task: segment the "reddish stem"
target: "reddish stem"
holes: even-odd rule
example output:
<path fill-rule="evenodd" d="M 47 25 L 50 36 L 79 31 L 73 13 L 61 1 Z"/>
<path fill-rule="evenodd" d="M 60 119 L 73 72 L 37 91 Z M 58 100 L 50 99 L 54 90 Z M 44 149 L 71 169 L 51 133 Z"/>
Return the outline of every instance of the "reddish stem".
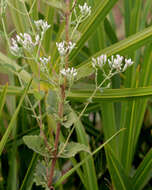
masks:
<path fill-rule="evenodd" d="M 57 156 L 59 141 L 60 131 L 61 127 L 61 123 L 59 122 L 58 121 L 56 135 L 55 140 L 55 144 L 54 146 L 55 150 L 54 150 L 52 162 L 48 181 L 48 186 L 50 189 L 50 190 L 54 189 L 52 185 L 54 172 L 55 168 L 55 165 L 57 160 Z M 66 78 L 65 76 L 64 83 L 64 84 L 60 86 L 61 96 L 61 102 L 59 103 L 58 114 L 59 118 L 62 118 L 63 116 L 64 103 L 65 97 L 66 80 Z M 66 29 L 65 27 L 66 33 L 66 41 L 68 45 L 69 43 L 69 24 L 70 8 L 70 0 L 66 0 Z M 68 58 L 69 52 L 67 52 L 66 59 L 66 64 L 65 68 L 69 67 L 68 66 Z"/>

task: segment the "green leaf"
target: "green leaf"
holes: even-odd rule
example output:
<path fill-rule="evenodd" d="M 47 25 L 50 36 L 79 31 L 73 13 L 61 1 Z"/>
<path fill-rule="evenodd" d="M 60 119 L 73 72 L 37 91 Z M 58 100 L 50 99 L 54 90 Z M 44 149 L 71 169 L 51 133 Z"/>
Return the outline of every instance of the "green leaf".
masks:
<path fill-rule="evenodd" d="M 110 146 L 107 145 L 106 150 L 106 155 L 108 163 L 108 165 L 110 173 L 113 183 L 115 187 L 115 189 L 126 190 L 133 190 L 135 189 L 131 183 L 131 181 L 125 173 L 125 171 L 121 164 L 120 164 L 118 160 L 117 160 L 115 155 L 110 147 Z"/>
<path fill-rule="evenodd" d="M 44 139 L 40 136 L 35 135 L 31 135 L 29 136 L 24 136 L 23 138 L 24 142 L 28 147 L 29 148 L 33 150 L 35 152 L 43 156 L 50 157 L 51 155 L 49 153 L 48 148 L 47 150 L 46 146 L 44 142 Z"/>
<path fill-rule="evenodd" d="M 0 65 L 1 63 L 2 67 L 5 67 L 6 64 L 8 69 L 9 67 L 9 71 L 10 71 L 14 74 L 21 77 L 21 80 L 22 78 L 24 82 L 29 82 L 31 78 L 31 76 L 28 72 L 21 68 L 22 67 L 18 65 L 15 61 L 11 59 L 7 56 L 5 55 L 1 52 L 0 53 Z M 34 82 L 33 80 L 32 85 L 36 83 Z M 17 72 L 20 71 L 20 73 Z M 37 86 L 36 84 L 35 86 Z"/>
<path fill-rule="evenodd" d="M 78 153 L 82 151 L 90 153 L 90 151 L 88 147 L 86 145 L 74 142 L 69 142 L 65 147 L 64 143 L 61 144 L 59 148 L 59 157 L 64 158 L 68 158 L 73 157 Z"/>
<path fill-rule="evenodd" d="M 33 152 L 33 156 L 29 165 L 25 176 L 23 180 L 22 179 L 22 183 L 21 186 L 19 190 L 27 190 L 25 189 L 29 190 L 28 189 L 31 184 L 32 182 L 33 184 L 33 177 L 35 168 L 37 164 L 38 158 L 38 154 L 34 153 Z"/>
<path fill-rule="evenodd" d="M 44 96 L 44 94 L 45 96 L 44 91 L 39 91 L 41 92 L 35 91 L 33 92 L 35 93 L 33 93 L 35 97 L 37 100 L 41 100 Z"/>
<path fill-rule="evenodd" d="M 150 179 L 151 179 L 152 175 L 152 149 L 150 149 L 150 150 L 146 155 L 144 158 L 144 159 L 139 166 L 136 171 L 135 175 L 133 176 L 133 180 L 134 188 L 137 190 L 142 190 L 143 188 Z"/>
<path fill-rule="evenodd" d="M 135 34 L 108 47 L 98 52 L 91 57 L 86 61 L 82 63 L 77 67 L 78 71 L 77 79 L 83 78 L 90 75 L 93 71 L 92 64 L 91 66 L 92 58 L 92 57 L 96 58 L 102 54 L 106 54 L 109 56 L 119 53 L 120 54 L 125 54 L 130 53 L 136 50 L 140 47 L 146 44 L 151 42 L 152 40 L 152 26 L 150 26 L 142 31 Z"/>
<path fill-rule="evenodd" d="M 99 103 L 102 101 L 116 101 L 131 100 L 141 97 L 146 98 L 150 97 L 152 94 L 152 90 L 151 86 L 146 86 L 148 87 L 129 88 L 117 89 L 105 89 L 102 93 L 98 91 L 95 95 L 92 100 L 93 102 L 97 102 Z M 73 91 L 69 92 L 68 97 L 69 99 L 82 102 L 86 101 L 90 97 L 93 92 L 93 90 L 92 89 L 88 90 L 80 90 L 76 89 L 78 90 L 71 90 Z"/>
<path fill-rule="evenodd" d="M 51 6 L 53 7 L 64 11 L 65 9 L 64 10 L 65 4 L 63 2 L 56 0 L 44 0 L 45 2 L 46 3 Z"/>
<path fill-rule="evenodd" d="M 41 186 L 45 188 L 45 190 L 50 190 L 50 188 L 48 188 L 48 184 L 47 186 L 48 180 L 48 173 L 47 173 L 50 169 L 50 164 L 48 167 L 48 164 L 44 161 L 39 162 L 41 161 L 39 161 L 36 167 L 36 169 L 34 175 L 34 182 L 35 182 L 37 186 Z M 53 178 L 53 183 L 52 181 L 53 185 L 61 176 L 61 172 L 57 170 L 55 170 L 54 173 Z"/>
<path fill-rule="evenodd" d="M 45 188 L 45 190 L 50 190 L 47 184 L 47 172 L 48 166 L 47 168 L 44 161 L 41 162 L 38 162 L 37 167 L 36 165 L 36 169 L 34 175 L 34 182 L 35 182 L 37 186 L 41 186 Z"/>
<path fill-rule="evenodd" d="M 2 152 L 6 143 L 13 128 L 14 124 L 14 123 L 19 112 L 21 106 L 27 93 L 30 86 L 32 82 L 32 78 L 25 89 L 24 88 L 23 94 L 16 109 L 14 114 L 7 128 L 5 133 L 2 138 L 0 142 L 0 156 Z"/>
<path fill-rule="evenodd" d="M 71 175 L 81 166 L 85 163 L 86 163 L 86 161 L 91 159 L 92 157 L 93 156 L 97 153 L 106 145 L 114 138 L 118 135 L 123 131 L 125 130 L 123 129 L 121 129 L 111 137 L 105 142 L 102 144 L 95 150 L 90 154 L 86 156 L 83 160 L 76 165 L 66 173 L 56 182 L 55 187 L 57 187 Z"/>
<path fill-rule="evenodd" d="M 64 109 L 64 116 L 62 124 L 65 128 L 70 128 L 76 121 L 76 119 L 73 114 L 71 107 L 66 103 L 65 102 Z"/>
<path fill-rule="evenodd" d="M 58 102 L 57 95 L 55 91 L 50 90 L 47 97 L 48 110 L 50 114 L 52 114 L 57 113 L 58 107 Z"/>
<path fill-rule="evenodd" d="M 0 97 L 0 117 L 3 109 L 3 105 L 4 106 L 7 92 L 8 84 L 6 84 L 6 87 L 5 85 L 2 91 L 2 93 Z"/>

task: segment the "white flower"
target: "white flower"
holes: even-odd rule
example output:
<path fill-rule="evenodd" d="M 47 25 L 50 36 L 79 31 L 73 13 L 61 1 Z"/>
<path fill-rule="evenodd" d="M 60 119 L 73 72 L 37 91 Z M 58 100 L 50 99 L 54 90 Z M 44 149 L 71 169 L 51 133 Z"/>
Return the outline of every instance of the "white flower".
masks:
<path fill-rule="evenodd" d="M 48 58 L 44 57 L 40 57 L 39 59 L 40 63 L 40 67 L 41 71 L 46 73 L 49 74 L 49 72 L 47 66 L 48 62 L 50 61 L 51 57 L 49 56 Z"/>
<path fill-rule="evenodd" d="M 16 56 L 19 56 L 21 53 L 21 49 L 18 45 L 16 40 L 12 38 L 12 46 L 10 48 L 12 54 Z"/>
<path fill-rule="evenodd" d="M 134 63 L 131 59 L 125 59 L 125 64 L 123 70 L 124 71 L 130 66 Z"/>
<path fill-rule="evenodd" d="M 70 41 L 67 48 L 68 48 L 69 52 L 71 52 L 74 48 L 76 44 L 71 42 L 72 41 Z"/>
<path fill-rule="evenodd" d="M 61 56 L 65 56 L 67 53 L 68 51 L 70 53 L 75 46 L 75 43 L 69 42 L 68 46 L 65 41 L 63 41 L 59 43 L 56 43 L 56 45 L 58 49 L 59 53 Z"/>
<path fill-rule="evenodd" d="M 82 16 L 86 17 L 84 16 L 89 16 L 91 13 L 91 7 L 86 4 L 88 3 L 84 3 L 84 5 L 83 6 L 79 5 L 79 8 L 82 15 Z"/>
<path fill-rule="evenodd" d="M 67 50 L 66 48 L 65 41 L 62 41 L 64 42 L 56 43 L 56 45 L 61 56 L 64 56 L 66 54 Z"/>
<path fill-rule="evenodd" d="M 65 68 L 60 71 L 61 74 L 67 77 L 68 80 L 72 80 L 75 76 L 76 78 L 77 73 L 77 70 L 72 67 L 71 69 L 69 68 L 65 69 Z"/>
<path fill-rule="evenodd" d="M 42 32 L 43 34 L 52 26 L 48 24 L 47 21 L 45 21 L 41 19 L 33 22 L 35 23 L 37 30 L 43 31 Z"/>
<path fill-rule="evenodd" d="M 107 61 L 107 55 L 103 54 L 102 55 L 96 58 L 97 59 L 93 58 L 92 59 L 92 65 L 95 69 L 96 66 L 99 66 L 102 70 L 102 68 Z"/>
<path fill-rule="evenodd" d="M 16 35 L 17 42 L 22 46 L 23 46 L 23 48 L 29 51 L 33 49 L 36 45 L 38 45 L 39 40 L 39 36 L 38 34 L 35 38 L 35 42 L 32 41 L 32 39 L 31 35 L 27 33 L 22 33 L 24 34 L 20 33 L 19 35 Z"/>
<path fill-rule="evenodd" d="M 117 73 L 119 72 L 123 72 L 130 66 L 134 63 L 131 59 L 125 59 L 125 64 L 124 61 L 124 57 L 120 55 L 116 54 L 118 55 L 114 56 L 112 54 L 111 58 L 107 59 L 107 55 L 104 54 L 100 56 L 95 59 L 96 58 L 92 58 L 92 66 L 97 69 L 98 68 L 103 69 L 104 63 L 105 65 L 108 61 L 109 66 L 111 70 L 111 72 L 115 71 L 115 69 Z M 105 73 L 104 69 L 103 72 Z"/>
<path fill-rule="evenodd" d="M 41 63 L 44 65 L 47 65 L 51 58 L 50 55 L 48 58 L 44 57 L 41 57 L 39 58 Z"/>
<path fill-rule="evenodd" d="M 122 63 L 124 58 L 122 57 L 124 56 L 116 55 L 115 59 L 114 56 L 111 56 L 111 61 L 109 58 L 108 61 L 109 65 L 112 69 L 116 69 L 117 71 L 121 71 L 122 69 Z"/>

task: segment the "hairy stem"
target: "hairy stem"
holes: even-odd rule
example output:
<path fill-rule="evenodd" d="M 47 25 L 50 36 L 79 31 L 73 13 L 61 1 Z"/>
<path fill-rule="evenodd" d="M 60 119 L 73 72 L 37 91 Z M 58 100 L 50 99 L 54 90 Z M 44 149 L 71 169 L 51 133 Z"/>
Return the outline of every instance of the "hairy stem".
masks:
<path fill-rule="evenodd" d="M 55 168 L 55 165 L 58 157 L 57 156 L 58 151 L 59 139 L 61 127 L 61 123 L 59 121 L 57 124 L 57 128 L 55 140 L 55 144 L 54 146 L 55 150 L 54 150 L 52 162 L 50 171 L 48 181 L 48 187 L 51 189 L 49 190 L 54 189 L 52 185 L 54 172 Z M 61 97 L 61 101 L 59 103 L 58 114 L 59 118 L 62 118 L 63 116 L 65 96 L 66 81 L 66 77 L 65 76 L 63 85 L 60 86 Z M 66 18 L 66 24 L 65 28 L 66 36 L 66 41 L 68 45 L 69 43 L 69 25 L 70 9 L 70 0 L 66 0 L 66 14 L 65 12 Z M 68 68 L 68 61 L 69 53 L 68 51 L 66 57 L 65 62 L 66 60 L 65 68 Z"/>

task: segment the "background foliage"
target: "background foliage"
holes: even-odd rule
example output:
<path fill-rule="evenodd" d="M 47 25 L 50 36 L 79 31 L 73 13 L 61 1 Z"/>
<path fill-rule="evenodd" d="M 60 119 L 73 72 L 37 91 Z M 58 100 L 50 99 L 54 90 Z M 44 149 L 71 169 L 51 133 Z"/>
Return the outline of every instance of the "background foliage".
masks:
<path fill-rule="evenodd" d="M 135 64 L 124 73 L 112 79 L 112 89 L 107 89 L 102 92 L 97 92 L 81 120 L 75 123 L 76 129 L 71 138 L 73 140 L 86 145 L 90 147 L 91 152 L 93 152 L 91 157 L 86 153 L 81 153 L 69 161 L 65 159 L 59 159 L 57 165 L 58 169 L 65 175 L 58 176 L 55 185 L 56 189 L 79 189 L 96 190 L 101 189 L 105 190 L 109 189 L 124 190 L 152 190 L 152 151 L 151 147 L 152 143 L 151 133 L 152 127 L 152 109 L 151 100 L 152 90 L 151 86 L 152 82 L 152 23 L 151 18 L 152 0 L 87 0 L 87 3 L 92 6 L 92 14 L 79 28 L 75 37 L 76 43 L 76 47 L 70 54 L 70 65 L 75 66 L 78 70 L 78 79 L 77 83 L 69 94 L 68 98 L 72 107 L 76 112 L 73 113 L 75 118 L 83 108 L 83 104 L 90 96 L 94 88 L 91 61 L 91 57 L 96 57 L 104 53 L 110 56 L 118 53 L 126 57 L 130 57 L 134 60 Z M 38 92 L 38 85 L 36 80 L 31 81 L 32 73 L 37 74 L 37 66 L 31 61 L 26 62 L 11 55 L 9 49 L 9 40 L 15 33 L 28 32 L 33 20 L 46 19 L 52 27 L 47 32 L 43 41 L 44 55 L 51 55 L 50 74 L 53 78 L 51 68 L 58 69 L 59 57 L 57 52 L 56 43 L 65 38 L 65 24 L 62 18 L 62 12 L 65 6 L 64 1 L 50 0 L 28 0 L 24 1 L 12 0 L 1 0 L 1 11 L 0 34 L 1 41 L 0 64 L 0 73 L 5 73 L 9 80 L 9 84 L 0 86 L 0 134 L 1 138 L 0 145 L 0 190 L 14 190 L 18 189 L 23 190 L 42 189 L 42 187 L 34 185 L 33 178 L 37 162 L 40 158 L 39 154 L 34 153 L 24 145 L 23 136 L 37 134 L 39 133 L 39 128 L 35 117 L 39 117 L 38 107 L 38 103 L 41 99 L 43 118 L 46 132 L 50 138 L 50 141 L 54 141 L 52 133 L 57 126 L 48 112 L 47 95 L 51 87 L 49 87 L 43 82 L 41 85 L 42 94 Z M 123 128 L 125 129 L 102 149 L 98 149 L 103 143 Z M 64 128 L 60 137 L 60 141 L 64 141 L 68 133 Z M 98 82 L 102 81 L 102 76 L 99 72 L 98 78 Z M 83 4 L 85 0 L 78 0 L 78 3 Z M 34 110 L 37 115 L 32 115 Z M 52 101 L 48 102 L 52 107 Z"/>

